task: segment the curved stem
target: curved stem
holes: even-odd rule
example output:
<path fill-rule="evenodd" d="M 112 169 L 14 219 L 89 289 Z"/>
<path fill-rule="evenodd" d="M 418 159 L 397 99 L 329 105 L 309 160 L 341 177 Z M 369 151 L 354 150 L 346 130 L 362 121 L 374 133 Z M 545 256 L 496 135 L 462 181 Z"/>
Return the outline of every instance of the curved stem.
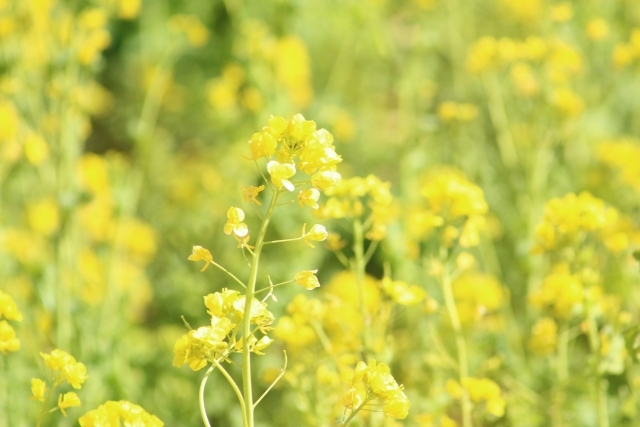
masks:
<path fill-rule="evenodd" d="M 210 261 L 210 263 L 218 268 L 227 274 L 239 284 L 244 288 L 246 289 L 246 285 L 239 279 L 233 274 L 220 265 L 213 261 Z"/>
<path fill-rule="evenodd" d="M 220 371 L 227 380 L 231 386 L 235 393 L 239 401 L 242 412 L 243 421 L 243 425 L 246 426 L 246 422 L 245 407 L 242 394 L 238 387 L 236 383 L 230 375 L 218 361 L 214 359 L 212 362 Z M 205 381 L 205 379 L 202 380 Z"/>
<path fill-rule="evenodd" d="M 453 294 L 448 262 L 446 258 L 445 248 L 442 248 L 440 256 L 443 267 L 441 277 L 441 283 L 446 305 L 454 332 L 458 355 L 458 361 L 459 379 L 462 386 L 462 395 L 461 399 L 463 420 L 463 427 L 472 427 L 472 422 L 471 413 L 472 407 L 469 395 L 463 384 L 463 380 L 469 376 L 468 369 L 468 361 L 467 348 L 462 329 Z"/>
<path fill-rule="evenodd" d="M 242 326 L 242 334 L 244 340 L 251 336 L 251 327 L 250 314 L 252 302 L 254 297 L 258 271 L 260 255 L 264 244 L 264 238 L 280 192 L 274 191 L 267 211 L 265 215 L 258 233 L 255 248 L 253 253 L 250 274 L 246 292 L 244 314 Z M 246 427 L 254 427 L 253 411 L 254 407 L 252 392 L 251 363 L 251 353 L 248 345 L 244 345 L 242 351 L 242 368 L 244 407 Z"/>
<path fill-rule="evenodd" d="M 207 371 L 201 382 L 199 390 L 199 407 L 201 415 L 203 422 L 206 427 L 211 427 L 206 412 L 204 401 L 204 392 L 207 380 L 214 368 L 213 364 Z"/>
<path fill-rule="evenodd" d="M 288 357 L 287 359 L 286 351 L 283 350 L 284 358 L 284 364 L 279 374 L 276 378 L 260 397 L 256 400 L 254 404 L 254 409 L 259 403 L 268 393 L 277 383 L 282 377 L 284 374 L 286 370 L 288 362 Z"/>

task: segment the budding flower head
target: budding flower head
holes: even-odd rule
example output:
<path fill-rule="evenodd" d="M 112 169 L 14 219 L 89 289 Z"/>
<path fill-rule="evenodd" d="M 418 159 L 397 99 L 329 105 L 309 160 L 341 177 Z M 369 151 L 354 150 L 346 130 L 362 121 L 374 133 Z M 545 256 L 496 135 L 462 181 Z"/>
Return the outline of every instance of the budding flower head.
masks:
<path fill-rule="evenodd" d="M 317 273 L 317 269 L 315 270 L 308 270 L 297 273 L 294 277 L 296 283 L 302 286 L 308 290 L 312 290 L 320 286 L 319 282 L 315 274 Z"/>
<path fill-rule="evenodd" d="M 328 237 L 328 233 L 325 227 L 319 224 L 315 224 L 308 233 L 305 230 L 306 224 L 303 224 L 302 236 L 305 241 L 305 243 L 313 248 L 314 246 L 308 240 L 317 241 L 324 241 Z"/>
<path fill-rule="evenodd" d="M 229 235 L 233 233 L 234 235 L 239 237 L 243 237 L 247 235 L 249 231 L 247 225 L 241 221 L 243 221 L 245 217 L 245 214 L 243 210 L 239 208 L 234 207 L 230 207 L 227 212 L 227 218 L 228 220 L 224 227 L 225 234 Z"/>
<path fill-rule="evenodd" d="M 193 246 L 192 253 L 188 258 L 188 260 L 193 261 L 198 261 L 202 260 L 206 262 L 201 270 L 201 272 L 205 270 L 213 260 L 211 253 L 207 249 L 200 246 Z"/>
<path fill-rule="evenodd" d="M 295 175 L 296 171 L 295 164 L 291 163 L 280 163 L 276 161 L 270 161 L 267 165 L 267 170 L 271 176 L 272 182 L 279 188 L 285 187 L 288 191 L 293 191 L 295 187 L 288 179 Z"/>

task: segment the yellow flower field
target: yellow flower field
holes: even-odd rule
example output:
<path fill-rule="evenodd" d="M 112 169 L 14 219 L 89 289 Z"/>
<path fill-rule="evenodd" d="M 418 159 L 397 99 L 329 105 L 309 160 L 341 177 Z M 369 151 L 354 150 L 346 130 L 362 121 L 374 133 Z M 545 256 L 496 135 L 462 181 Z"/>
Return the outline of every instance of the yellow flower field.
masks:
<path fill-rule="evenodd" d="M 0 0 L 0 427 L 158 427 L 162 426 L 301 427 L 634 427 L 640 425 L 640 2 L 633 0 L 273 0 Z"/>

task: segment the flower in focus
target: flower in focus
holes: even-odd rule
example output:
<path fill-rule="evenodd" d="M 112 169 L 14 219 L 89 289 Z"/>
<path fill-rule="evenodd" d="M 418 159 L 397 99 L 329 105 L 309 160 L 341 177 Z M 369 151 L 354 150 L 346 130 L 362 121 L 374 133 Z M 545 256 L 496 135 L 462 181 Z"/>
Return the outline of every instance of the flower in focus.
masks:
<path fill-rule="evenodd" d="M 70 385 L 76 389 L 80 389 L 87 378 L 86 372 L 86 368 L 84 364 L 76 361 L 74 357 L 67 353 L 59 349 L 55 349 L 50 354 L 43 353 L 39 353 L 44 360 L 45 365 L 55 372 L 59 371 L 64 375 L 65 379 Z"/>
<path fill-rule="evenodd" d="M 245 217 L 245 214 L 243 210 L 239 208 L 234 207 L 230 207 L 227 212 L 227 222 L 224 227 L 224 233 L 228 235 L 232 233 L 238 237 L 243 237 L 247 235 L 249 231 L 247 225 L 241 221 L 243 221 Z"/>
<path fill-rule="evenodd" d="M 309 242 L 309 240 L 314 241 L 324 241 L 328 237 L 328 233 L 326 229 L 323 225 L 317 224 L 313 225 L 309 232 L 305 232 L 306 223 L 304 226 L 303 224 L 302 236 L 306 244 L 313 248 L 315 247 Z"/>
<path fill-rule="evenodd" d="M 201 272 L 205 271 L 209 264 L 213 261 L 211 253 L 207 249 L 200 246 L 193 246 L 192 253 L 188 258 L 188 260 L 193 261 L 198 261 L 202 260 L 206 262 L 201 270 Z"/>
<path fill-rule="evenodd" d="M 318 202 L 320 195 L 320 191 L 315 188 L 309 188 L 311 189 L 301 190 L 297 198 L 299 203 L 300 207 L 304 208 L 304 205 L 309 206 L 313 209 L 318 209 L 319 206 L 317 202 Z"/>
<path fill-rule="evenodd" d="M 296 171 L 295 164 L 291 163 L 280 163 L 273 160 L 267 163 L 267 169 L 271 177 L 272 182 L 279 188 L 285 187 L 288 191 L 293 191 L 295 187 L 288 179 L 295 175 Z"/>
<path fill-rule="evenodd" d="M 300 272 L 295 274 L 294 278 L 297 284 L 302 286 L 308 290 L 312 290 L 320 286 L 318 279 L 315 275 L 318 270 L 308 270 Z"/>

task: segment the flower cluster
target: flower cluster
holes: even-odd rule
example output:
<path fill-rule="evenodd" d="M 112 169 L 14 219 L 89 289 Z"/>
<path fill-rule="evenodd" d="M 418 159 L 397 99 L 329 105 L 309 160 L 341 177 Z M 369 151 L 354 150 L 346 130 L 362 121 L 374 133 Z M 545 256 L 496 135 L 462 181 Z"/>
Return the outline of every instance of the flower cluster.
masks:
<path fill-rule="evenodd" d="M 559 269 L 546 277 L 543 282 L 541 289 L 530 294 L 529 299 L 531 304 L 539 309 L 547 309 L 556 319 L 569 319 L 574 315 L 579 313 L 582 309 L 584 298 L 584 287 L 582 282 L 578 276 L 569 272 L 564 269 Z"/>
<path fill-rule="evenodd" d="M 339 219 L 344 218 L 362 218 L 366 226 L 365 237 L 374 241 L 382 240 L 386 235 L 388 225 L 397 214 L 393 204 L 393 197 L 390 191 L 390 183 L 382 181 L 373 174 L 366 177 L 355 177 L 345 180 L 325 192 L 329 198 L 320 207 L 316 213 L 319 217 Z"/>
<path fill-rule="evenodd" d="M 628 238 L 626 234 L 617 230 L 618 224 L 618 213 L 616 209 L 609 207 L 601 200 L 587 192 L 583 192 L 576 196 L 574 193 L 570 193 L 561 198 L 553 198 L 545 205 L 543 219 L 537 226 L 535 232 L 535 245 L 532 251 L 534 253 L 550 252 L 568 247 L 577 247 L 590 239 L 604 243 L 609 250 L 617 252 L 625 249 L 628 243 Z"/>
<path fill-rule="evenodd" d="M 343 397 L 343 403 L 346 409 L 353 411 L 364 409 L 369 402 L 377 400 L 382 406 L 382 410 L 387 415 L 399 419 L 404 419 L 408 414 L 410 403 L 403 391 L 403 386 L 398 384 L 391 374 L 390 369 L 386 364 L 372 360 L 367 364 L 361 360 L 356 366 L 350 382 L 351 387 Z"/>
<path fill-rule="evenodd" d="M 20 348 L 20 340 L 16 337 L 16 333 L 12 326 L 6 320 L 22 321 L 23 317 L 12 297 L 4 292 L 0 291 L 0 319 L 5 318 L 0 321 L 0 353 L 6 355 L 10 352 L 17 352 Z"/>
<path fill-rule="evenodd" d="M 640 192 L 640 140 L 633 138 L 623 138 L 602 143 L 598 148 L 598 155 L 601 161 L 616 171 L 623 183 Z M 639 40 L 640 38 L 640 29 L 639 31 Z"/>
<path fill-rule="evenodd" d="M 49 353 L 40 353 L 46 366 L 51 370 L 53 382 L 47 396 L 51 396 L 56 388 L 64 382 L 68 383 L 75 389 L 80 389 L 87 379 L 86 368 L 84 364 L 76 361 L 74 357 L 58 348 Z M 76 393 L 72 392 L 58 395 L 58 409 L 66 416 L 65 408 L 80 406 L 81 402 Z M 47 386 L 44 380 L 36 378 L 31 379 L 32 399 L 42 402 L 44 402 L 47 391 Z"/>
<path fill-rule="evenodd" d="M 486 402 L 486 408 L 487 412 L 497 417 L 501 417 L 504 415 L 506 402 L 502 396 L 500 388 L 494 381 L 486 378 L 481 378 L 467 377 L 462 380 L 462 386 L 454 380 L 447 380 L 447 389 L 451 396 L 459 399 L 462 395 L 462 387 L 467 391 L 472 402 L 477 403 Z"/>
<path fill-rule="evenodd" d="M 271 177 L 272 183 L 279 189 L 284 188 L 290 191 L 294 190 L 295 186 L 290 180 L 299 170 L 311 176 L 311 183 L 313 188 L 324 191 L 336 184 L 340 181 L 340 175 L 336 170 L 336 165 L 342 161 L 341 157 L 336 154 L 332 135 L 324 129 L 317 129 L 314 121 L 305 120 L 302 115 L 296 114 L 290 122 L 279 116 L 269 118 L 268 125 L 259 132 L 254 134 L 249 141 L 249 146 L 253 160 L 268 158 L 267 169 Z"/>
<path fill-rule="evenodd" d="M 462 324 L 468 326 L 474 325 L 477 327 L 480 320 L 499 320 L 496 314 L 503 304 L 506 296 L 506 292 L 496 278 L 486 273 L 474 272 L 466 272 L 452 282 L 453 293 L 459 317 Z"/>
<path fill-rule="evenodd" d="M 81 427 L 117 427 L 121 425 L 127 426 L 146 427 L 160 427 L 165 426 L 163 422 L 155 416 L 148 413 L 141 407 L 127 401 L 107 401 L 96 409 L 89 411 L 78 420 Z"/>
<path fill-rule="evenodd" d="M 238 336 L 244 316 L 245 306 L 245 297 L 237 291 L 227 289 L 205 296 L 204 300 L 207 312 L 211 317 L 211 326 L 204 326 L 191 330 L 178 339 L 174 346 L 174 354 L 173 365 L 179 367 L 187 363 L 192 370 L 196 371 L 203 368 L 210 362 L 225 359 L 231 352 L 241 352 L 244 345 L 248 346 L 252 352 L 261 355 L 261 351 L 270 345 L 272 341 L 267 335 L 275 318 L 267 309 L 266 303 L 253 299 L 251 304 L 250 315 L 250 323 L 256 326 L 263 336 L 258 340 L 253 333 L 246 339 Z"/>
<path fill-rule="evenodd" d="M 419 193 L 427 199 L 429 208 L 411 212 L 408 217 L 408 227 L 413 238 L 422 239 L 434 231 L 438 231 L 440 240 L 449 248 L 457 242 L 461 247 L 471 247 L 479 244 L 479 233 L 484 227 L 488 207 L 481 188 L 467 180 L 461 172 L 450 168 L 443 168 L 429 173 Z"/>
<path fill-rule="evenodd" d="M 555 352 L 558 339 L 558 327 L 555 321 L 549 317 L 544 317 L 539 319 L 532 328 L 531 336 L 528 342 L 528 347 L 535 353 L 541 355 L 549 355 Z"/>

